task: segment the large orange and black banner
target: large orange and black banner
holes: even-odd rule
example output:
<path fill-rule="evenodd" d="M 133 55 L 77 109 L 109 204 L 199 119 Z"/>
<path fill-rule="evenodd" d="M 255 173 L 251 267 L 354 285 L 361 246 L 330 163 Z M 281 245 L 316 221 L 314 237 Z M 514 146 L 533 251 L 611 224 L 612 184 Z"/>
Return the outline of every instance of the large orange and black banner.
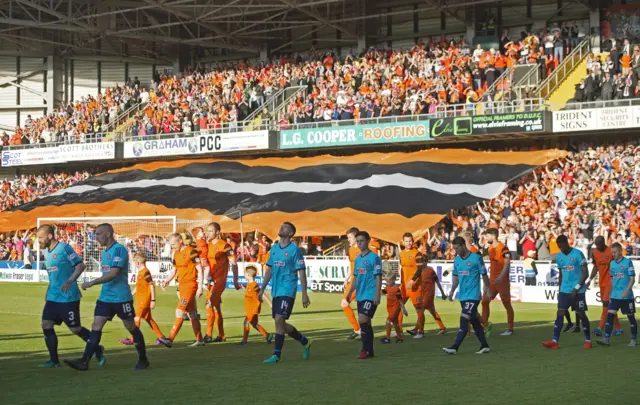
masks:
<path fill-rule="evenodd" d="M 411 153 L 369 153 L 343 157 L 325 155 L 307 158 L 261 158 L 253 160 L 198 160 L 162 161 L 142 164 L 98 175 L 82 183 L 0 214 L 0 230 L 22 229 L 35 226 L 37 217 L 124 216 L 174 215 L 181 219 L 221 222 L 225 232 L 238 232 L 239 226 L 238 216 L 241 211 L 244 231 L 258 230 L 274 237 L 283 221 L 293 222 L 298 227 L 298 235 L 339 235 L 352 226 L 356 226 L 383 240 L 399 240 L 404 232 L 423 233 L 451 210 L 496 197 L 513 181 L 546 163 L 565 155 L 563 151 L 507 152 L 477 152 L 461 149 L 440 150 L 435 149 Z"/>

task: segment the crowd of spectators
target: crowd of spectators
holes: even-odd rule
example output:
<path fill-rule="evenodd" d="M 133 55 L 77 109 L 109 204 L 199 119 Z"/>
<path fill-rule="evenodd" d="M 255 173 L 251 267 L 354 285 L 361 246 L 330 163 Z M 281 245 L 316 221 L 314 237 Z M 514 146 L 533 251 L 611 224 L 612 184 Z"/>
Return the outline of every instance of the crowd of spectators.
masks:
<path fill-rule="evenodd" d="M 584 102 L 620 100 L 640 97 L 640 46 L 630 44 L 627 38 L 620 43 L 611 37 L 607 46 L 610 50 L 609 55 L 596 55 L 592 53 L 587 56 L 587 66 L 586 77 L 582 80 L 576 86 L 573 102 Z"/>
<path fill-rule="evenodd" d="M 29 202 L 41 197 L 55 192 L 61 189 L 78 183 L 85 180 L 91 176 L 91 171 L 77 171 L 72 173 L 61 171 L 60 172 L 46 173 L 33 175 L 31 174 L 24 174 L 11 179 L 5 179 L 1 181 L 0 212 Z"/>

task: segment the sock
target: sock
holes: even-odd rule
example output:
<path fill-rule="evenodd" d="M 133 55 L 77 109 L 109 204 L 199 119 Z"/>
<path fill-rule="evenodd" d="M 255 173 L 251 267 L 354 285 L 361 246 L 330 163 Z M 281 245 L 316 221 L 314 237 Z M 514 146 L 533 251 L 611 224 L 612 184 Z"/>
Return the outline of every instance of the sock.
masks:
<path fill-rule="evenodd" d="M 563 316 L 564 315 L 558 315 L 554 324 L 553 339 L 556 343 L 557 342 L 559 341 L 561 330 L 562 332 L 563 321 L 565 316 L 569 317 L 570 320 L 570 318 L 568 312 Z"/>
<path fill-rule="evenodd" d="M 581 320 L 580 315 L 579 317 L 576 313 L 576 320 L 575 325 L 577 329 L 580 329 L 581 327 Z"/>
<path fill-rule="evenodd" d="M 564 317 L 568 320 L 567 321 L 568 324 L 572 324 L 571 317 L 569 312 L 568 309 L 565 313 Z"/>
<path fill-rule="evenodd" d="M 135 318 L 137 319 L 134 319 L 135 324 L 138 329 L 140 328 L 141 322 L 139 318 Z M 131 341 L 135 343 L 134 336 L 132 335 L 131 334 L 130 339 Z"/>
<path fill-rule="evenodd" d="M 90 332 L 87 328 L 83 327 L 82 327 L 80 331 L 77 335 L 78 336 L 84 341 L 86 342 L 90 337 Z"/>
<path fill-rule="evenodd" d="M 362 347 L 362 351 L 366 353 L 368 346 L 367 342 L 369 335 L 368 329 L 366 323 L 360 323 L 361 337 Z"/>
<path fill-rule="evenodd" d="M 481 321 L 481 325 L 485 328 L 488 324 L 488 320 L 490 316 L 490 301 L 483 299 L 481 303 L 482 304 Z"/>
<path fill-rule="evenodd" d="M 201 331 L 201 324 L 200 319 L 196 316 L 190 320 L 194 333 L 195 337 L 197 341 L 203 341 L 203 339 Z"/>
<path fill-rule="evenodd" d="M 243 341 L 245 342 L 247 341 L 250 329 L 249 323 L 247 319 L 245 319 L 243 326 L 244 326 L 243 335 Z"/>
<path fill-rule="evenodd" d="M 435 311 L 434 312 L 433 310 L 432 315 L 438 326 L 441 330 L 446 329 L 445 325 L 443 323 L 439 314 Z"/>
<path fill-rule="evenodd" d="M 507 314 L 508 331 L 513 331 L 514 325 L 514 311 L 511 302 L 504 302 L 503 300 L 503 306 L 505 307 Z"/>
<path fill-rule="evenodd" d="M 585 341 L 591 341 L 590 326 L 590 324 L 587 316 L 585 312 L 581 315 L 582 321 L 582 325 L 585 338 Z"/>
<path fill-rule="evenodd" d="M 402 330 L 396 323 L 395 326 L 396 335 L 397 335 L 396 339 L 401 340 L 403 340 Z"/>
<path fill-rule="evenodd" d="M 256 322 L 257 323 L 253 324 L 254 328 L 260 332 L 263 337 L 268 337 L 269 334 L 268 333 L 261 325 Z"/>
<path fill-rule="evenodd" d="M 291 332 L 287 334 L 293 339 L 298 341 L 304 346 L 308 343 L 308 339 L 299 332 L 295 327 L 291 326 L 292 328 Z"/>
<path fill-rule="evenodd" d="M 285 336 L 282 334 L 275 333 L 275 343 L 274 350 L 273 354 L 280 358 L 284 342 Z"/>
<path fill-rule="evenodd" d="M 618 315 L 616 314 L 614 317 L 614 328 L 617 330 L 621 330 L 622 328 L 620 324 Z"/>
<path fill-rule="evenodd" d="M 478 317 L 476 317 L 471 319 L 471 323 L 475 329 L 475 333 L 482 346 L 488 346 L 484 332 L 484 329 L 480 323 L 480 321 Z"/>
<path fill-rule="evenodd" d="M 629 324 L 630 322 L 631 337 L 634 341 L 635 340 L 637 339 L 637 321 L 634 314 L 629 314 L 628 316 Z"/>
<path fill-rule="evenodd" d="M 461 316 L 460 319 L 460 328 L 456 336 L 456 338 L 453 345 L 452 344 L 452 348 L 458 349 L 462 343 L 466 336 L 469 330 L 469 325 L 470 321 L 466 318 Z"/>
<path fill-rule="evenodd" d="M 608 312 L 608 307 L 604 307 L 603 305 L 599 324 L 599 329 L 602 330 L 604 329 L 607 318 Z"/>
<path fill-rule="evenodd" d="M 210 307 L 208 308 L 207 309 L 207 329 L 206 333 L 208 336 L 212 336 L 213 332 L 213 328 L 215 321 L 215 313 L 211 307 Z"/>
<path fill-rule="evenodd" d="M 174 324 L 170 332 L 169 338 L 172 342 L 173 341 L 179 332 L 184 321 L 182 315 L 181 317 L 177 317 L 174 322 Z"/>
<path fill-rule="evenodd" d="M 366 329 L 366 341 L 364 342 L 366 346 L 365 347 L 365 351 L 370 354 L 373 355 L 373 347 L 374 335 L 372 326 L 368 321 L 364 326 Z M 363 326 L 361 323 L 361 327 Z"/>
<path fill-rule="evenodd" d="M 90 338 L 86 341 L 86 345 L 84 353 L 81 359 L 86 362 L 90 362 L 89 361 L 96 351 L 99 345 L 102 335 L 102 331 L 91 330 L 90 334 Z"/>
<path fill-rule="evenodd" d="M 50 355 L 50 360 L 55 363 L 59 363 L 58 352 L 57 353 L 58 345 L 58 341 L 57 336 L 54 329 L 43 329 L 44 337 L 46 345 Z"/>
<path fill-rule="evenodd" d="M 215 315 L 216 316 L 216 320 L 218 331 L 218 336 L 222 338 L 225 338 L 225 334 L 224 330 L 223 319 L 222 313 L 218 310 Z"/>
<path fill-rule="evenodd" d="M 607 320 L 605 326 L 605 332 L 604 337 L 609 338 L 613 329 L 613 326 L 615 314 L 611 313 L 607 313 Z"/>
<path fill-rule="evenodd" d="M 391 326 L 392 322 L 389 318 L 387 318 L 386 323 L 386 331 L 385 335 L 386 339 L 390 339 L 391 330 Z M 397 325 L 396 328 L 397 330 Z M 397 335 L 397 332 L 396 333 Z"/>
<path fill-rule="evenodd" d="M 161 331 L 155 320 L 151 319 L 150 318 L 147 322 L 150 326 L 158 338 L 164 339 L 165 337 L 163 333 Z"/>
<path fill-rule="evenodd" d="M 360 330 L 360 326 L 357 320 L 353 310 L 350 306 L 348 306 L 342 308 L 348 320 L 352 326 L 355 332 L 361 331 Z"/>
<path fill-rule="evenodd" d="M 416 330 L 420 333 L 424 333 L 425 317 L 424 311 L 422 311 L 417 313 L 418 321 L 417 320 Z"/>
<path fill-rule="evenodd" d="M 143 334 L 142 333 L 138 327 L 136 327 L 136 328 L 132 333 L 132 335 L 134 339 L 134 345 L 137 351 L 139 356 L 139 360 L 146 360 L 146 347 Z"/>

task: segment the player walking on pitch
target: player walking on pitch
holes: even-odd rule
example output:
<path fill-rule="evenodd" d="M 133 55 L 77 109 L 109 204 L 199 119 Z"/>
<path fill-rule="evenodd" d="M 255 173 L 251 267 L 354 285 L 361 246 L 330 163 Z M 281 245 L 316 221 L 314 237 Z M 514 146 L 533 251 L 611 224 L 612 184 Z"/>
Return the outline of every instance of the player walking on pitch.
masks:
<path fill-rule="evenodd" d="M 367 232 L 361 231 L 356 234 L 356 242 L 360 252 L 355 261 L 354 281 L 352 284 L 349 294 L 355 291 L 358 309 L 358 315 L 361 331 L 362 349 L 357 359 L 365 359 L 374 357 L 373 343 L 374 341 L 374 334 L 371 322 L 381 298 L 382 274 L 382 263 L 380 257 L 375 253 L 370 250 L 370 244 L 371 238 Z"/>
<path fill-rule="evenodd" d="M 591 255 L 593 268 L 589 278 L 586 283 L 586 288 L 589 289 L 591 283 L 597 274 L 599 279 L 600 295 L 602 303 L 602 311 L 599 326 L 593 332 L 594 335 L 601 336 L 608 316 L 608 305 L 610 300 L 612 285 L 612 280 L 609 272 L 613 257 L 611 248 L 606 246 L 604 237 L 598 235 L 594 241 L 595 249 L 591 249 Z M 614 317 L 614 336 L 622 334 L 622 330 L 616 313 Z"/>
<path fill-rule="evenodd" d="M 135 316 L 134 320 L 137 327 L 140 328 L 141 320 L 145 320 L 153 330 L 157 337 L 155 345 L 166 345 L 171 343 L 160 330 L 150 311 L 155 308 L 156 297 L 155 290 L 155 285 L 150 272 L 146 266 L 146 257 L 144 252 L 139 251 L 132 257 L 138 271 L 136 278 L 136 284 L 131 294 L 136 296 Z M 130 338 L 122 339 L 119 341 L 124 345 L 134 345 L 134 339 L 132 335 Z"/>
<path fill-rule="evenodd" d="M 411 300 L 417 314 L 417 321 L 413 330 L 408 330 L 407 333 L 414 336 L 414 339 L 419 339 L 424 337 L 425 314 L 424 301 L 425 296 L 424 289 L 424 277 L 423 268 L 425 265 L 425 259 L 422 253 L 415 248 L 412 233 L 405 233 L 403 236 L 404 251 L 400 252 L 401 280 L 402 282 L 401 289 L 403 293 L 403 302 Z"/>
<path fill-rule="evenodd" d="M 464 238 L 458 236 L 451 242 L 456 252 L 456 256 L 454 260 L 453 279 L 449 299 L 453 301 L 456 289 L 460 287 L 458 296 L 462 309 L 460 320 L 460 327 L 455 340 L 451 347 L 441 349 L 448 354 L 456 354 L 459 348 L 466 336 L 469 329 L 469 323 L 473 326 L 477 337 L 481 344 L 480 348 L 475 354 L 482 354 L 490 352 L 490 348 L 486 340 L 478 315 L 478 306 L 482 297 L 481 293 L 480 282 L 482 278 L 484 285 L 485 295 L 489 288 L 490 283 L 482 257 L 478 254 L 469 251 Z"/>
<path fill-rule="evenodd" d="M 248 342 L 248 337 L 251 325 L 265 338 L 266 343 L 271 344 L 273 339 L 273 334 L 268 333 L 259 323 L 259 315 L 261 311 L 261 303 L 258 297 L 260 290 L 260 288 L 254 279 L 258 271 L 255 266 L 250 265 L 245 268 L 245 277 L 247 281 L 247 285 L 245 287 L 244 305 L 245 311 L 245 319 L 243 324 L 244 328 L 243 333 L 243 340 L 239 343 L 245 346 Z M 262 298 L 268 305 L 272 305 L 267 296 L 263 294 Z"/>
<path fill-rule="evenodd" d="M 189 347 L 197 347 L 205 345 L 201 330 L 201 324 L 196 312 L 196 299 L 203 295 L 203 272 L 198 253 L 192 246 L 184 246 L 182 235 L 175 233 L 170 236 L 170 243 L 174 251 L 172 264 L 173 268 L 167 279 L 163 285 L 164 289 L 177 275 L 178 283 L 178 288 L 180 295 L 179 303 L 176 309 L 176 317 L 169 337 L 170 343 L 166 346 L 171 347 L 172 343 L 179 332 L 184 321 L 183 314 L 188 313 L 195 336 L 197 340 Z"/>
<path fill-rule="evenodd" d="M 42 225 L 37 231 L 36 235 L 40 246 L 44 249 L 45 267 L 49 275 L 49 284 L 46 295 L 46 300 L 42 316 L 42 328 L 46 345 L 50 355 L 50 360 L 38 367 L 43 368 L 55 368 L 60 367 L 58 353 L 58 339 L 54 329 L 54 325 L 60 325 L 63 321 L 72 333 L 78 336 L 86 342 L 90 337 L 90 331 L 81 325 L 80 310 L 80 304 L 81 294 L 76 282 L 85 269 L 84 263 L 72 247 L 55 239 L 55 228 L 50 225 Z M 103 365 L 105 360 L 102 346 L 97 346 L 96 355 L 99 365 Z"/>
<path fill-rule="evenodd" d="M 486 237 L 489 244 L 490 272 L 490 285 L 488 293 L 483 296 L 482 303 L 482 323 L 485 328 L 485 337 L 490 337 L 492 325 L 489 321 L 491 301 L 499 294 L 503 305 L 507 313 L 507 330 L 500 335 L 503 336 L 510 336 L 513 334 L 514 320 L 514 311 L 511 304 L 510 281 L 510 275 L 511 253 L 503 244 L 498 241 L 498 229 L 491 228 L 486 231 Z"/>
<path fill-rule="evenodd" d="M 633 286 L 635 282 L 635 273 L 633 263 L 629 258 L 622 257 L 622 246 L 618 243 L 614 243 L 611 247 L 611 252 L 614 260 L 610 264 L 610 268 L 609 273 L 612 280 L 611 300 L 608 306 L 607 321 L 606 321 L 604 338 L 596 341 L 599 344 L 609 346 L 611 333 L 613 329 L 614 319 L 619 308 L 623 315 L 627 315 L 630 324 L 631 332 L 631 339 L 628 347 L 635 347 L 637 343 L 637 321 L 635 317 L 635 300 L 633 290 Z"/>
<path fill-rule="evenodd" d="M 75 360 L 65 360 L 65 363 L 76 370 L 87 371 L 89 360 L 101 350 L 99 345 L 104 325 L 116 315 L 122 320 L 125 327 L 134 338 L 134 344 L 139 356 L 138 362 L 134 369 L 141 370 L 149 367 L 149 362 L 146 355 L 146 348 L 143 334 L 134 322 L 133 300 L 128 282 L 129 254 L 126 248 L 115 241 L 113 227 L 106 223 L 98 226 L 95 232 L 96 238 L 101 246 L 106 247 L 101 257 L 101 264 L 102 276 L 92 281 L 83 283 L 81 287 L 85 290 L 95 285 L 102 285 L 101 292 L 96 304 L 90 337 L 87 341 L 84 353 L 81 359 Z"/>
<path fill-rule="evenodd" d="M 585 338 L 584 348 L 588 349 L 592 348 L 589 320 L 586 314 L 588 309 L 585 295 L 586 289 L 585 282 L 588 276 L 588 269 L 586 260 L 583 253 L 579 250 L 571 247 L 565 235 L 561 235 L 555 240 L 560 250 L 556 258 L 557 266 L 559 270 L 559 283 L 560 287 L 558 297 L 557 315 L 554 327 L 553 340 L 541 343 L 546 347 L 552 349 L 559 349 L 558 343 L 560 336 L 566 311 L 570 308 L 575 312 L 576 318 L 581 320 Z"/>
<path fill-rule="evenodd" d="M 346 231 L 349 247 L 348 252 L 350 264 L 350 271 L 347 276 L 344 283 L 344 291 L 341 303 L 341 307 L 346 316 L 353 328 L 353 332 L 346 338 L 351 341 L 359 336 L 361 332 L 359 323 L 353 310 L 350 305 L 350 304 L 353 299 L 353 294 L 349 294 L 353 280 L 354 266 L 356 257 L 360 252 L 356 243 L 356 235 L 359 231 L 358 228 L 353 227 Z"/>
<path fill-rule="evenodd" d="M 213 222 L 207 225 L 208 249 L 208 260 L 211 270 L 210 274 L 212 281 L 208 288 L 207 299 L 207 335 L 204 342 L 222 342 L 226 341 L 222 311 L 221 312 L 222 295 L 226 287 L 227 278 L 229 266 L 231 266 L 235 288 L 238 290 L 242 287 L 238 282 L 238 268 L 235 254 L 230 244 L 225 240 L 221 238 L 221 228 L 219 224 Z M 213 328 L 213 324 L 217 325 L 218 331 L 218 336 L 214 339 L 212 338 Z"/>
<path fill-rule="evenodd" d="M 292 313 L 296 295 L 298 278 L 300 278 L 302 293 L 302 299 L 303 307 L 306 308 L 311 304 L 307 292 L 307 286 L 306 269 L 303 255 L 299 247 L 293 243 L 291 239 L 295 234 L 296 229 L 294 225 L 288 222 L 283 222 L 279 232 L 279 242 L 272 246 L 264 275 L 263 283 L 259 293 L 259 301 L 262 302 L 264 293 L 269 283 L 273 277 L 272 294 L 272 315 L 274 319 L 276 331 L 275 336 L 275 348 L 272 356 L 264 361 L 264 363 L 276 363 L 280 361 L 282 350 L 284 343 L 285 333 L 303 345 L 303 360 L 309 359 L 312 340 L 303 335 L 292 325 L 286 322 Z"/>

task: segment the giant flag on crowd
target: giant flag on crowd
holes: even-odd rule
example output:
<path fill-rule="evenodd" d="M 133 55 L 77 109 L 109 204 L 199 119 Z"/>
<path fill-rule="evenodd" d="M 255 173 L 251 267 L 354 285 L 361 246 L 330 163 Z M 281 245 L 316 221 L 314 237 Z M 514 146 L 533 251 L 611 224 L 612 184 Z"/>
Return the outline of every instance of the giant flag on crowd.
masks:
<path fill-rule="evenodd" d="M 370 153 L 338 157 L 326 155 L 312 157 L 264 158 L 249 160 L 229 160 L 219 159 L 164 161 L 140 164 L 98 175 L 84 182 L 0 214 L 0 230 L 22 229 L 35 226 L 37 217 L 73 217 L 174 215 L 183 220 L 218 221 L 226 232 L 239 232 L 239 212 L 241 212 L 244 232 L 258 230 L 272 237 L 276 236 L 282 221 L 291 221 L 298 227 L 298 235 L 338 235 L 354 225 L 381 239 L 391 241 L 399 240 L 404 232 L 423 233 L 453 209 L 469 206 L 497 196 L 513 181 L 550 161 L 564 156 L 565 152 L 554 150 L 523 152 L 479 152 L 461 149 L 440 150 L 434 149 L 410 153 Z"/>

